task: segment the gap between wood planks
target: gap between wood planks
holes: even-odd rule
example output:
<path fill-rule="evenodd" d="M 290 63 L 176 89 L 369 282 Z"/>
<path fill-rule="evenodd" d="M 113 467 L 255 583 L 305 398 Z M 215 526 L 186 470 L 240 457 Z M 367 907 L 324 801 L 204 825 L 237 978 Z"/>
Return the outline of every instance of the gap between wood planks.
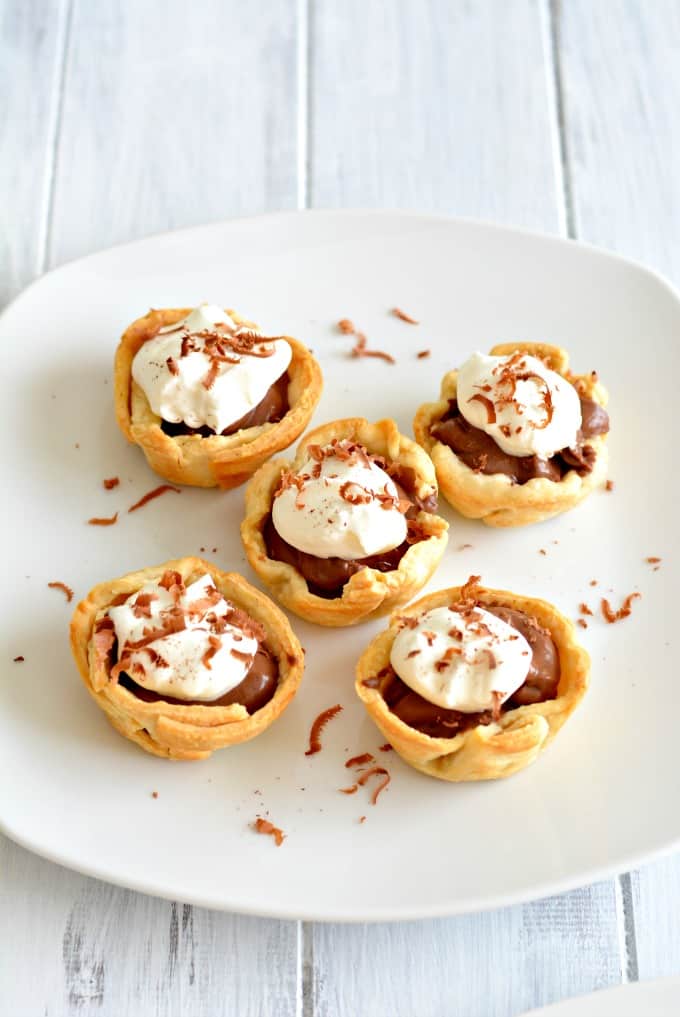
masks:
<path fill-rule="evenodd" d="M 54 96 L 50 113 L 50 117 L 46 165 L 42 204 L 43 206 L 39 224 L 39 234 L 37 248 L 36 277 L 45 273 L 50 266 L 50 252 L 59 144 L 63 113 L 63 109 L 73 17 L 74 0 L 62 0 L 58 25 L 59 36 L 52 91 Z"/>
<path fill-rule="evenodd" d="M 560 220 L 562 231 L 571 239 L 578 239 L 574 202 L 571 162 L 566 125 L 568 114 L 566 106 L 561 55 L 562 51 L 561 40 L 562 0 L 544 0 L 542 11 L 549 77 L 548 92 L 553 106 L 555 131 L 557 195 L 560 206 Z M 614 880 L 622 982 L 626 983 L 639 980 L 636 936 L 631 874 L 627 872 L 617 875 Z"/>

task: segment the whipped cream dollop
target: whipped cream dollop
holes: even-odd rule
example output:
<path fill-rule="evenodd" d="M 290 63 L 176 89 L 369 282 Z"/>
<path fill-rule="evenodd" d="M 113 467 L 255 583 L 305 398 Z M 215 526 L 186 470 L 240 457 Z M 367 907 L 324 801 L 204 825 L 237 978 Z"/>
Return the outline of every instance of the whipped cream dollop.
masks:
<path fill-rule="evenodd" d="M 309 446 L 309 456 L 296 474 L 285 473 L 273 503 L 272 522 L 279 535 L 289 544 L 301 551 L 322 558 L 337 557 L 346 560 L 368 557 L 396 548 L 407 538 L 407 522 L 404 515 L 410 504 L 400 499 L 398 490 L 387 472 L 374 462 L 363 448 L 340 442 L 322 449 L 318 446 Z"/>
<path fill-rule="evenodd" d="M 266 338 L 251 329 L 237 326 L 223 310 L 213 305 L 202 304 L 181 321 L 160 329 L 157 335 L 142 345 L 132 361 L 132 376 L 144 392 L 153 412 L 169 423 L 182 423 L 192 428 L 208 427 L 218 434 L 250 412 L 261 402 L 269 388 L 281 377 L 290 364 L 292 353 L 290 345 L 284 339 Z"/>
<path fill-rule="evenodd" d="M 431 703 L 443 708 L 472 713 L 495 709 L 509 698 L 525 681 L 531 664 L 532 652 L 527 640 L 515 629 L 491 613 L 477 607 L 458 611 L 447 607 L 438 607 L 415 619 L 404 619 L 407 623 L 398 633 L 391 648 L 390 662 L 396 673 L 409 688 Z"/>
<path fill-rule="evenodd" d="M 219 593 L 211 577 L 207 573 L 185 587 L 178 572 L 167 572 L 160 580 L 146 583 L 123 603 L 108 610 L 118 642 L 118 667 L 129 674 L 136 683 L 159 694 L 187 700 L 212 701 L 229 692 L 243 681 L 249 671 L 258 648 L 258 639 L 239 625 L 229 623 L 229 617 L 242 622 L 245 617 Z"/>
<path fill-rule="evenodd" d="M 547 460 L 560 450 L 575 445 L 582 419 L 579 395 L 574 387 L 558 373 L 550 369 L 538 358 L 518 353 L 508 356 L 500 357 L 474 353 L 457 372 L 457 399 L 460 412 L 470 424 L 488 434 L 506 454 L 519 457 L 534 455 Z"/>

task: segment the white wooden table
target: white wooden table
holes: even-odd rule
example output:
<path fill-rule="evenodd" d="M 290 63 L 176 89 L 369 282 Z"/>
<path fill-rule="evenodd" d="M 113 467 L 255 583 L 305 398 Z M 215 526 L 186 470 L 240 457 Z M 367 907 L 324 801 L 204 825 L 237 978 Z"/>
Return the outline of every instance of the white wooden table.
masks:
<path fill-rule="evenodd" d="M 680 2 L 673 0 L 269 0 L 0 0 L 0 301 L 5 302 L 45 269 L 111 244 L 176 227 L 281 208 L 342 206 L 403 207 L 474 216 L 576 237 L 640 258 L 680 284 Z M 511 1017 L 532 1006 L 632 979 L 680 971 L 680 859 L 673 857 L 613 880 L 558 897 L 475 917 L 377 926 L 341 926 L 261 920 L 206 911 L 144 897 L 68 872 L 0 839 L 0 1012 L 6 1016 L 297 1015 L 304 1017 Z"/>

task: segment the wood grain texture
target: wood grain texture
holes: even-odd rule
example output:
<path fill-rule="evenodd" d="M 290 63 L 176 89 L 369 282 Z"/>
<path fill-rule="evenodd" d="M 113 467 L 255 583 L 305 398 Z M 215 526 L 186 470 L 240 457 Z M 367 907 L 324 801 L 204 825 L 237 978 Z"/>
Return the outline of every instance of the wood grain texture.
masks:
<path fill-rule="evenodd" d="M 150 898 L 71 873 L 0 839 L 0 959 L 0 1012 L 8 1017 L 31 1017 L 46 1013 L 53 1017 L 112 1017 L 180 1014 L 184 1017 L 261 1017 L 288 1017 L 295 1013 L 297 987 L 297 924 L 236 917 Z"/>
<path fill-rule="evenodd" d="M 680 156 L 680 6 L 673 0 L 658 0 L 643 4 L 630 0 L 611 0 L 605 5 L 582 0 L 570 0 L 558 5 L 558 33 L 566 131 L 567 168 L 570 175 L 576 236 L 616 250 L 666 274 L 676 287 L 680 286 L 680 192 L 678 184 Z M 640 979 L 675 974 L 680 970 L 680 856 L 676 855 L 644 867 L 630 876 L 631 897 L 626 915 L 631 967 Z"/>
<path fill-rule="evenodd" d="M 362 1017 L 500 1017 L 512 1017 L 530 1008 L 618 982 L 619 978 L 618 958 L 611 945 L 617 940 L 612 883 L 608 883 L 529 905 L 481 915 L 446 920 L 373 926 L 317 926 L 314 938 L 312 1001 L 310 1012 L 319 1017 L 361 1013 Z"/>
<path fill-rule="evenodd" d="M 256 9 L 234 0 L 204 0 L 194 5 L 164 0 L 97 4 L 76 0 L 65 79 L 63 113 L 57 156 L 52 234 L 48 262 L 55 264 L 102 247 L 152 233 L 213 220 L 296 206 L 296 0 L 270 0 Z"/>
<path fill-rule="evenodd" d="M 576 236 L 641 260 L 680 282 L 680 189 L 677 182 L 680 165 L 680 124 L 677 113 L 680 94 L 680 5 L 674 0 L 654 0 L 649 4 L 633 0 L 610 0 L 606 3 L 594 3 L 590 0 L 571 0 L 555 4 L 562 76 L 567 161 L 573 195 Z"/>
<path fill-rule="evenodd" d="M 469 3 L 435 0 L 383 2 L 379 0 L 319 0 L 311 6 L 309 83 L 310 87 L 309 192 L 313 206 L 402 207 L 500 220 L 527 227 L 556 230 L 560 221 L 555 168 L 555 143 L 541 6 L 534 0 L 479 0 Z"/>
<path fill-rule="evenodd" d="M 46 4 L 40 0 L 17 1 L 0 5 L 0 186 L 0 308 L 44 269 L 44 226 L 52 179 L 53 152 L 56 140 L 61 76 L 67 18 L 67 1 Z"/>

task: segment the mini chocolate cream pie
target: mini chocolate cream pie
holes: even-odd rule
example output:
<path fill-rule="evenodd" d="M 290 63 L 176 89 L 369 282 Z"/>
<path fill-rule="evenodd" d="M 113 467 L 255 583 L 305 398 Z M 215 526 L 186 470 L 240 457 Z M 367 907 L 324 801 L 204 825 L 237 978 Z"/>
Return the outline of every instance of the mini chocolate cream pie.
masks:
<path fill-rule="evenodd" d="M 76 608 L 71 624 L 71 647 L 85 686 L 116 730 L 151 754 L 178 760 L 207 758 L 214 750 L 246 741 L 262 733 L 286 708 L 297 691 L 304 669 L 304 656 L 299 643 L 282 611 L 236 573 L 225 573 L 200 558 L 187 557 L 142 570 L 95 587 Z"/>
<path fill-rule="evenodd" d="M 470 577 L 466 585 L 430 594 L 392 617 L 389 628 L 372 641 L 357 664 L 355 689 L 372 719 L 402 759 L 421 772 L 447 781 L 475 781 L 509 776 L 531 763 L 555 735 L 586 693 L 589 675 L 589 656 L 577 643 L 573 624 L 545 601 L 478 586 L 479 577 Z"/>
<path fill-rule="evenodd" d="M 431 460 L 416 443 L 400 434 L 393 419 L 370 423 L 361 417 L 328 422 L 304 437 L 293 462 L 279 459 L 263 464 L 246 489 L 246 513 L 240 532 L 251 567 L 283 605 L 309 621 L 328 626 L 346 626 L 383 614 L 411 599 L 430 578 L 444 553 L 448 525 L 437 513 L 437 483 Z"/>
<path fill-rule="evenodd" d="M 606 479 L 609 418 L 606 411 L 607 393 L 594 372 L 587 375 L 570 374 L 568 354 L 563 349 L 541 343 L 497 344 L 488 356 L 475 354 L 459 369 L 448 372 L 442 380 L 440 401 L 421 406 L 414 420 L 415 439 L 432 457 L 441 491 L 450 504 L 467 518 L 480 518 L 489 525 L 499 527 L 523 525 L 548 518 L 573 507 Z"/>
<path fill-rule="evenodd" d="M 140 446 L 154 472 L 172 482 L 196 486 L 232 488 L 243 483 L 266 459 L 292 443 L 306 428 L 322 392 L 322 375 L 317 361 L 302 343 L 288 336 L 266 337 L 234 311 L 205 304 L 195 308 L 153 310 L 131 324 L 122 337 L 116 353 L 114 370 L 116 418 L 127 440 Z"/>

